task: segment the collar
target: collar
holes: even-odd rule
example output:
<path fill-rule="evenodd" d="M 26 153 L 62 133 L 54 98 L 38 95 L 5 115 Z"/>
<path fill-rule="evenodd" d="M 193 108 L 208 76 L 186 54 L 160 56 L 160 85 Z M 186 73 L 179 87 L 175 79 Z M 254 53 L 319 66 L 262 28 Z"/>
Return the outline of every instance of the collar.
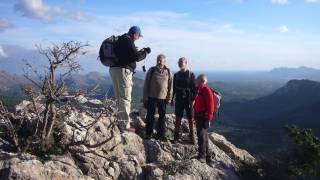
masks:
<path fill-rule="evenodd" d="M 159 70 L 163 70 L 167 68 L 164 64 L 163 68 L 160 68 L 157 64 L 156 66 Z"/>
<path fill-rule="evenodd" d="M 186 73 L 190 70 L 186 69 L 185 71 L 180 70 L 179 72 L 182 73 Z"/>
<path fill-rule="evenodd" d="M 201 83 L 196 87 L 199 89 L 204 88 L 202 87 L 206 87 L 206 84 L 202 83 Z"/>

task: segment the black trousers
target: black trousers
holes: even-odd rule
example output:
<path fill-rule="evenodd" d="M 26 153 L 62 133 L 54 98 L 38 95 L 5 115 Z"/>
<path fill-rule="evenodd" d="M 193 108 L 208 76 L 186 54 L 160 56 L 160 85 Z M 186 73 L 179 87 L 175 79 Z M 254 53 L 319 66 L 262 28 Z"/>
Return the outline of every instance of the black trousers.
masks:
<path fill-rule="evenodd" d="M 156 108 L 158 108 L 159 118 L 157 122 L 156 128 L 157 134 L 158 136 L 163 137 L 165 136 L 165 123 L 166 105 L 166 100 L 162 99 L 153 98 L 149 97 L 148 99 L 147 106 L 146 126 L 146 134 L 147 136 L 151 136 L 153 132 L 155 116 L 155 112 Z"/>
<path fill-rule="evenodd" d="M 207 120 L 203 117 L 205 116 L 201 116 L 198 118 L 196 118 L 196 125 L 198 141 L 198 144 L 199 158 L 206 158 L 209 154 L 208 136 L 208 129 L 205 129 L 205 123 Z"/>
<path fill-rule="evenodd" d="M 183 118 L 184 112 L 185 110 L 186 114 L 186 115 L 188 119 L 192 119 L 194 115 L 193 109 L 192 107 L 192 103 L 189 97 L 183 98 L 178 98 L 178 97 L 174 100 L 176 100 L 175 105 L 175 114 L 177 118 Z"/>

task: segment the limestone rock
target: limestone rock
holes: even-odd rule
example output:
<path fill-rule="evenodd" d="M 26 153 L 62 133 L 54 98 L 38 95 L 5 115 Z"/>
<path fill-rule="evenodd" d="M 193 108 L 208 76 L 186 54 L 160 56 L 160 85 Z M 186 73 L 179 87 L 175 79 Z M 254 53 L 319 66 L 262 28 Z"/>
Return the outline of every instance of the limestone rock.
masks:
<path fill-rule="evenodd" d="M 59 144 L 67 148 L 68 152 L 62 156 L 48 155 L 46 160 L 42 162 L 35 156 L 28 154 L 19 155 L 12 153 L 4 152 L 0 145 L 0 179 L 30 179 L 34 180 L 51 179 L 105 179 L 109 180 L 124 179 L 144 179 L 148 180 L 173 179 L 210 179 L 237 180 L 238 161 L 241 160 L 251 162 L 255 162 L 255 158 L 246 151 L 238 148 L 221 135 L 214 133 L 210 133 L 209 148 L 211 163 L 201 163 L 196 158 L 198 154 L 198 147 L 189 143 L 189 128 L 187 119 L 182 119 L 181 131 L 182 139 L 180 142 L 173 144 L 169 141 L 162 142 L 154 139 L 148 140 L 144 140 L 145 132 L 145 118 L 138 109 L 130 114 L 132 120 L 131 125 L 136 129 L 135 133 L 129 132 L 121 132 L 118 127 L 115 104 L 115 102 L 111 100 L 102 101 L 81 96 L 72 97 L 68 95 L 64 105 L 72 104 L 63 117 L 62 126 L 58 134 L 54 134 L 60 137 Z M 166 114 L 166 132 L 168 139 L 173 139 L 175 119 L 175 115 L 171 114 Z M 17 112 L 24 113 L 25 117 L 32 120 L 34 116 L 30 110 L 30 102 L 26 101 L 17 106 Z"/>
<path fill-rule="evenodd" d="M 93 178 L 83 175 L 82 171 L 76 166 L 73 160 L 67 157 L 61 157 L 55 156 L 51 157 L 49 161 L 45 162 L 44 164 L 34 156 L 28 154 L 24 154 L 20 156 L 16 154 L 10 153 L 1 152 L 0 155 L 1 160 L 0 163 L 0 179 L 13 179 L 28 180 L 32 179 L 33 180 L 49 179 L 68 180 L 79 179 L 86 180 L 90 180 Z"/>
<path fill-rule="evenodd" d="M 216 133 L 210 133 L 209 137 L 212 142 L 223 151 L 229 155 L 234 159 L 237 160 L 245 161 L 253 163 L 256 162 L 256 159 L 250 154 L 245 150 L 237 148 L 237 147 L 230 142 L 224 137 L 223 136 Z"/>

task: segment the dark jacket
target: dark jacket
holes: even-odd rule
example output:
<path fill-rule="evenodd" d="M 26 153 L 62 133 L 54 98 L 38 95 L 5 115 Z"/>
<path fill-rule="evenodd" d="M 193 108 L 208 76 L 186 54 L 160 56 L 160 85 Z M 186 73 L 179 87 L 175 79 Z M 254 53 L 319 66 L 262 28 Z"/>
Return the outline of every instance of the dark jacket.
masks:
<path fill-rule="evenodd" d="M 118 59 L 119 59 L 119 63 L 115 66 L 112 67 L 120 67 L 127 68 L 134 72 L 134 71 L 136 68 L 136 62 L 145 59 L 147 54 L 145 51 L 137 51 L 136 47 L 133 40 L 130 38 L 128 34 L 125 34 L 121 35 L 115 45 L 115 47 L 114 52 Z"/>
<path fill-rule="evenodd" d="M 173 98 L 176 97 L 176 101 L 178 101 L 187 98 L 190 102 L 194 100 L 194 96 L 196 91 L 195 78 L 195 77 L 194 73 L 188 70 L 186 72 L 178 71 L 178 72 L 174 74 L 173 81 Z"/>

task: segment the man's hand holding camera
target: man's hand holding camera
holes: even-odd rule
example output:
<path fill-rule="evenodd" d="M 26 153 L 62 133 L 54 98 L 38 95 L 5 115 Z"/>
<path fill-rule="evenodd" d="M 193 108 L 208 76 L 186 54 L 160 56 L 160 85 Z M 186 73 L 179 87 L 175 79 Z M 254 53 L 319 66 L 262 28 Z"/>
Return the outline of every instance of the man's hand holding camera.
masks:
<path fill-rule="evenodd" d="M 146 47 L 146 48 L 141 49 L 141 51 L 144 51 L 148 54 L 152 53 L 151 52 L 151 48 L 150 47 Z"/>

